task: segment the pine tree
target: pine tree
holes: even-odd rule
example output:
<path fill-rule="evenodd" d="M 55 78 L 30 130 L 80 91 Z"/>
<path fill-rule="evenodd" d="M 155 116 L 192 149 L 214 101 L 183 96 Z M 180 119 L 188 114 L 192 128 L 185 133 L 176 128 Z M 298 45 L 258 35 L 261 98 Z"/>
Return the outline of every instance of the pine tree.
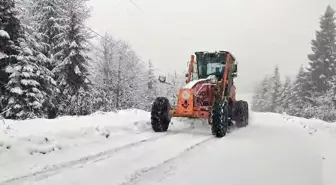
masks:
<path fill-rule="evenodd" d="M 39 34 L 36 35 L 37 38 L 42 47 L 40 48 L 42 53 L 47 57 L 46 64 L 49 70 L 53 70 L 56 66 L 57 62 L 57 58 L 54 57 L 56 53 L 58 53 L 61 49 L 60 44 L 63 42 L 65 34 L 67 19 L 66 15 L 66 11 L 64 0 L 32 0 L 32 4 L 29 10 L 30 10 L 31 20 L 33 24 L 34 29 L 38 31 Z"/>
<path fill-rule="evenodd" d="M 78 115 L 76 116 L 83 115 L 88 115 L 94 113 L 96 110 L 94 108 L 97 97 L 94 96 L 97 95 L 95 91 L 94 93 L 94 88 L 90 88 L 89 90 L 85 90 L 85 89 L 81 87 L 78 91 L 77 95 L 75 96 L 71 96 L 67 103 L 65 104 L 68 106 L 65 106 L 64 111 L 69 115 Z"/>
<path fill-rule="evenodd" d="M 276 102 L 278 102 L 278 106 L 276 110 L 276 112 L 281 113 L 285 112 L 288 113 L 289 109 L 289 104 L 291 100 L 292 94 L 292 86 L 291 79 L 288 77 L 287 76 L 284 84 L 281 90 L 280 96 L 278 97 L 277 98 Z"/>
<path fill-rule="evenodd" d="M 276 112 L 276 110 L 279 106 L 280 102 L 276 99 L 280 96 L 281 92 L 282 85 L 280 79 L 280 75 L 278 66 L 276 66 L 274 70 L 274 73 L 272 77 L 270 82 L 271 84 L 271 89 L 269 90 L 271 98 L 271 106 L 269 111 L 272 112 Z"/>
<path fill-rule="evenodd" d="M 335 12 L 329 5 L 326 10 L 324 15 L 320 19 L 320 29 L 322 30 L 316 32 L 316 39 L 311 42 L 313 54 L 307 55 L 310 61 L 310 67 L 308 68 L 311 78 L 312 83 L 310 89 L 317 96 L 318 96 L 326 92 L 330 88 L 328 84 L 332 77 L 332 76 L 336 75 L 335 65 L 336 63 L 336 38 L 335 40 L 336 34 Z"/>
<path fill-rule="evenodd" d="M 35 39 L 38 44 L 38 47 L 36 47 L 36 51 L 40 53 L 39 57 L 40 61 L 40 66 L 43 67 L 43 74 L 48 80 L 41 83 L 41 87 L 44 88 L 43 90 L 48 98 L 44 105 L 45 110 L 49 116 L 47 117 L 51 118 L 55 117 L 57 112 L 58 103 L 56 98 L 59 96 L 59 91 L 58 87 L 53 85 L 54 81 L 58 78 L 57 77 L 54 72 L 56 65 L 60 63 L 60 59 L 64 56 L 60 55 L 56 56 L 57 53 L 60 52 L 63 47 L 62 45 L 66 37 L 65 30 L 66 32 L 66 24 L 69 24 L 68 20 L 66 16 L 67 14 L 65 6 L 65 0 L 33 0 L 27 5 L 28 13 L 29 20 L 28 18 L 29 25 L 35 32 L 33 35 Z"/>
<path fill-rule="evenodd" d="M 260 103 L 261 103 L 261 108 L 262 112 L 271 112 L 272 110 L 272 100 L 273 96 L 272 91 L 273 85 L 272 81 L 272 77 L 270 77 L 266 76 L 262 82 L 262 87 Z"/>
<path fill-rule="evenodd" d="M 316 110 L 315 115 L 318 118 L 323 120 L 328 121 L 334 122 L 336 119 L 336 76 L 333 76 L 328 85 L 331 87 L 328 91 L 317 99 L 318 101 L 318 110 Z"/>
<path fill-rule="evenodd" d="M 296 116 L 308 116 L 309 113 L 310 103 L 311 102 L 309 98 L 310 96 L 307 86 L 307 82 L 309 78 L 309 75 L 307 71 L 306 72 L 302 66 L 301 65 L 299 72 L 296 77 L 296 79 L 293 85 L 292 97 L 290 103 L 290 114 Z"/>
<path fill-rule="evenodd" d="M 325 121 L 330 121 L 332 122 L 336 120 L 335 98 L 335 94 L 331 89 L 321 96 L 317 98 L 316 97 L 317 106 L 312 108 L 311 113 L 312 111 L 312 116 L 310 117 L 314 117 Z"/>
<path fill-rule="evenodd" d="M 43 116 L 42 105 L 44 101 L 44 94 L 40 91 L 41 85 L 37 80 L 49 80 L 47 79 L 40 78 L 40 74 L 44 72 L 38 64 L 38 59 L 36 56 L 39 54 L 35 52 L 35 43 L 27 29 L 30 28 L 22 24 L 19 19 L 20 17 L 19 12 L 24 10 L 22 6 L 17 7 L 14 1 L 8 1 L 6 13 L 10 15 L 4 16 L 2 20 L 3 22 L 7 17 L 8 25 L 12 24 L 12 29 L 6 37 L 10 38 L 14 41 L 12 46 L 16 46 L 17 52 L 12 54 L 8 62 L 4 61 L 5 72 L 9 75 L 7 81 L 5 92 L 7 102 L 5 106 L 7 110 L 6 115 L 7 118 L 18 119 L 24 119 Z M 11 37 L 13 33 L 14 37 Z"/>
<path fill-rule="evenodd" d="M 25 119 L 39 117 L 43 115 L 42 107 L 42 103 L 44 100 L 44 95 L 41 90 L 41 85 L 38 81 L 39 78 L 40 68 L 37 64 L 37 59 L 29 48 L 29 44 L 28 46 L 23 39 L 21 45 L 22 51 L 17 57 L 18 61 L 7 66 L 6 71 L 10 74 L 9 79 L 10 79 L 7 85 L 7 89 L 9 90 L 9 100 L 7 106 L 7 108 L 11 110 L 6 113 L 6 117 L 13 119 Z"/>
<path fill-rule="evenodd" d="M 27 49 L 29 47 L 31 53 L 33 57 L 34 63 L 37 68 L 36 71 L 36 80 L 40 85 L 38 89 L 40 90 L 43 96 L 40 103 L 43 105 L 43 116 L 47 116 L 49 118 L 56 118 L 56 113 L 57 105 L 54 104 L 53 99 L 54 94 L 58 92 L 58 87 L 57 89 L 56 83 L 54 79 L 55 77 L 53 73 L 50 68 L 50 58 L 44 54 L 44 49 L 45 44 L 40 38 L 40 33 L 36 27 L 37 24 L 34 18 L 35 15 L 33 10 L 34 6 L 33 5 L 23 1 L 19 3 L 21 13 L 20 19 L 24 21 L 22 26 L 25 30 L 24 35 L 27 45 Z"/>
<path fill-rule="evenodd" d="M 262 83 L 260 83 L 260 85 L 259 83 L 255 89 L 254 93 L 252 97 L 252 101 L 251 110 L 256 112 L 260 112 L 262 111 L 261 107 L 262 107 L 261 103 L 262 91 Z"/>
<path fill-rule="evenodd" d="M 272 97 L 270 91 L 271 93 L 271 84 L 272 86 L 271 80 L 270 78 L 266 76 L 257 87 L 252 98 L 252 105 L 251 107 L 253 111 L 262 112 L 269 112 L 271 109 L 271 103 Z"/>
<path fill-rule="evenodd" d="M 7 105 L 9 96 L 9 92 L 6 87 L 9 80 L 9 75 L 6 71 L 7 65 L 17 62 L 17 56 L 20 52 L 19 43 L 18 39 L 22 33 L 20 26 L 20 21 L 17 17 L 17 11 L 15 11 L 15 4 L 14 0 L 10 0 L 6 1 L 0 1 L 0 95 L 1 93 L 0 100 L 0 113 L 2 113 Z"/>
<path fill-rule="evenodd" d="M 88 30 L 83 24 L 85 20 L 89 17 L 90 12 L 86 5 L 86 0 L 74 0 L 70 1 L 66 1 L 65 6 L 66 11 L 67 15 L 67 24 L 64 29 L 65 33 L 63 35 L 63 42 L 56 46 L 56 48 L 61 50 L 55 54 L 58 62 L 54 70 L 61 93 L 62 96 L 60 102 L 68 101 L 67 100 L 72 98 L 72 96 L 78 96 L 79 90 L 83 88 L 86 91 L 90 91 L 91 87 L 89 77 L 89 67 L 91 59 L 88 55 L 89 51 L 90 53 L 89 41 L 88 41 L 91 37 Z M 63 103 L 63 108 L 65 106 Z"/>

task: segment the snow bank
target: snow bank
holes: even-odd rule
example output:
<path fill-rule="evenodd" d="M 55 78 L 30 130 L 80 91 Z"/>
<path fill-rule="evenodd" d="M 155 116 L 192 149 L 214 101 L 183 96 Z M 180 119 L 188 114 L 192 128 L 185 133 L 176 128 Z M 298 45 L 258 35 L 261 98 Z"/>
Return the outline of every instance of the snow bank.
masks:
<path fill-rule="evenodd" d="M 295 127 L 306 130 L 306 133 L 310 135 L 311 139 L 312 147 L 315 147 L 317 152 L 321 159 L 321 174 L 323 174 L 323 185 L 332 185 L 336 184 L 335 172 L 336 162 L 336 123 L 329 123 L 321 120 L 315 119 L 308 119 L 291 116 L 272 113 L 252 113 L 252 120 L 253 118 L 255 123 L 261 124 L 265 126 L 269 125 L 274 126 L 286 126 L 295 129 Z"/>
<path fill-rule="evenodd" d="M 14 178 L 46 169 L 55 165 L 60 165 L 79 160 L 89 156 L 94 156 L 103 151 L 113 150 L 116 148 L 153 137 L 150 121 L 150 114 L 144 111 L 134 109 L 130 110 L 124 110 L 116 112 L 104 113 L 100 112 L 89 116 L 72 117 L 68 116 L 52 120 L 44 119 L 38 119 L 21 121 L 5 120 L 0 120 L 0 183 L 9 179 Z"/>
<path fill-rule="evenodd" d="M 282 123 L 283 124 L 287 126 L 292 126 L 301 127 L 307 130 L 309 134 L 317 133 L 318 132 L 322 132 L 326 134 L 331 137 L 336 137 L 336 123 L 329 123 L 321 120 L 315 119 L 308 119 L 291 116 L 285 114 L 267 113 L 253 113 L 252 115 L 252 119 L 254 118 L 258 120 L 258 124 L 273 125 L 279 125 L 279 122 L 283 127 Z"/>
<path fill-rule="evenodd" d="M 321 120 L 315 119 L 308 119 L 289 116 L 284 115 L 284 119 L 289 123 L 294 123 L 299 126 L 306 130 L 308 134 L 312 136 L 312 140 L 314 145 L 317 149 L 318 153 L 321 157 L 322 161 L 322 172 L 323 176 L 324 184 L 328 185 L 332 185 L 336 184 L 335 172 L 336 162 L 336 123 L 329 123 Z"/>
<path fill-rule="evenodd" d="M 97 113 L 91 116 L 71 117 L 62 117 L 54 120 L 42 119 L 29 120 L 23 121 L 3 120 L 0 126 L 0 166 L 8 161 L 37 154 L 46 154 L 70 148 L 102 141 L 107 139 L 113 135 L 119 135 L 126 132 L 137 133 L 150 130 L 149 113 L 139 110 L 125 110 L 114 113 Z"/>

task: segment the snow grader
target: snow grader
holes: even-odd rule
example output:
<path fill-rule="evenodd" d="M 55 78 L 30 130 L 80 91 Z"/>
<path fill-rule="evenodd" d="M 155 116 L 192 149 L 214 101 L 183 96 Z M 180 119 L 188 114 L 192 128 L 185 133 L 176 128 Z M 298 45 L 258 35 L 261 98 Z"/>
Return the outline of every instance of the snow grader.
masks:
<path fill-rule="evenodd" d="M 167 97 L 157 97 L 152 105 L 151 116 L 151 123 L 152 129 L 156 132 L 167 132 L 172 117 L 205 118 L 211 126 L 212 134 L 216 137 L 221 138 L 225 136 L 230 129 L 230 128 L 235 127 L 239 128 L 248 126 L 249 113 L 248 102 L 241 100 L 236 100 L 236 90 L 233 79 L 237 76 L 237 63 L 235 58 L 229 51 L 217 51 L 213 52 L 195 52 L 195 55 L 191 55 L 191 59 L 188 65 L 189 67 L 186 76 L 186 85 L 178 91 L 178 98 L 176 106 L 171 106 Z M 165 79 L 160 79 L 159 77 L 160 82 L 165 83 Z"/>

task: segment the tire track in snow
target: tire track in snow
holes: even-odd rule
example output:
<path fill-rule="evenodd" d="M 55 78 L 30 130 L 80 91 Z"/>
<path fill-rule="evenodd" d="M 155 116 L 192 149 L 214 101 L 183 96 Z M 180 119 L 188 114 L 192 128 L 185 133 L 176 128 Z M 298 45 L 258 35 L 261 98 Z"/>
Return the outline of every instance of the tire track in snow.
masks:
<path fill-rule="evenodd" d="M 137 180 L 139 178 L 145 174 L 158 168 L 161 166 L 173 161 L 182 156 L 188 152 L 194 149 L 211 141 L 218 140 L 218 138 L 216 138 L 211 135 L 205 139 L 192 145 L 188 147 L 183 151 L 177 155 L 173 157 L 167 159 L 161 163 L 154 165 L 149 167 L 143 168 L 133 173 L 126 181 L 126 182 L 121 183 L 118 185 L 129 185 L 134 184 Z"/>
<path fill-rule="evenodd" d="M 151 172 L 159 168 L 164 165 L 166 165 L 178 159 L 189 152 L 190 152 L 195 149 L 206 144 L 208 145 L 209 144 L 208 142 L 221 140 L 218 138 L 217 138 L 210 134 L 209 137 L 205 138 L 205 139 L 198 142 L 190 146 L 185 148 L 185 150 L 181 152 L 177 155 L 173 157 L 171 157 L 167 159 L 162 162 L 152 166 L 140 169 L 135 172 L 130 176 L 126 180 L 126 181 L 122 183 L 118 183 L 118 185 L 129 185 L 136 184 L 139 179 L 140 178 L 147 173 Z M 234 127 L 229 130 L 226 136 L 223 138 L 221 139 L 226 139 L 224 138 L 229 136 L 228 135 L 240 130 Z M 174 167 L 172 166 L 170 166 L 168 171 L 165 172 L 165 174 L 169 174 Z M 203 135 L 201 132 L 200 135 Z M 193 134 L 195 133 L 191 133 L 189 134 Z M 198 134 L 197 132 L 196 135 Z"/>
<path fill-rule="evenodd" d="M 178 132 L 167 132 L 165 134 L 144 139 L 121 146 L 100 152 L 99 152 L 95 154 L 80 158 L 81 159 L 66 162 L 64 163 L 54 165 L 50 167 L 46 167 L 45 169 L 19 176 L 10 178 L 1 182 L 0 183 L 1 184 L 9 184 L 24 180 L 33 177 L 38 178 L 41 180 L 43 179 L 51 176 L 57 174 L 58 171 L 79 165 L 85 165 L 86 163 L 99 161 L 109 159 L 110 155 L 141 145 L 149 142 L 153 142 L 165 137 L 178 134 Z M 183 129 L 181 131 L 185 130 L 187 129 Z"/>

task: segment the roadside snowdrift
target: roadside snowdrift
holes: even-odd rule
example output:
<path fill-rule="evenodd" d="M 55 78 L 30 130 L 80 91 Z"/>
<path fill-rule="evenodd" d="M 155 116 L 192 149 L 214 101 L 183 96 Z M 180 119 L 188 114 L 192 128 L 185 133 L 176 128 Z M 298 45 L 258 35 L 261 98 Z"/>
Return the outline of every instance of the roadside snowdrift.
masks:
<path fill-rule="evenodd" d="M 76 117 L 64 117 L 53 120 L 41 119 L 22 121 L 5 120 L 0 128 L 0 166 L 4 161 L 8 161 L 7 157 L 21 157 L 25 155 L 44 154 L 73 147 L 102 141 L 107 139 L 112 136 L 118 135 L 127 132 L 139 133 L 151 129 L 148 120 L 149 113 L 138 110 L 126 110 L 115 113 L 98 113 L 90 116 Z"/>
<path fill-rule="evenodd" d="M 324 185 L 332 185 L 336 184 L 335 171 L 336 173 L 336 123 L 329 123 L 316 119 L 308 119 L 295 117 L 291 116 L 272 113 L 254 113 L 253 117 L 258 120 L 258 124 L 269 125 L 283 126 L 292 127 L 298 127 L 305 130 L 307 134 L 311 135 L 311 144 L 315 147 L 318 154 L 321 158 L 322 164 L 321 170 L 322 168 L 321 174 L 323 174 Z"/>
<path fill-rule="evenodd" d="M 0 182 L 5 178 L 24 174 L 30 172 L 40 170 L 52 165 L 80 159 L 89 155 L 94 155 L 99 152 L 106 150 L 110 147 L 112 148 L 128 144 L 132 142 L 151 137 L 151 129 L 149 119 L 149 113 L 141 110 L 124 110 L 124 111 L 105 113 L 97 113 L 91 116 L 71 117 L 62 117 L 54 120 L 40 119 L 21 121 L 17 121 L 7 120 L 1 121 L 0 128 Z M 149 133 L 134 137 L 139 133 L 144 133 L 149 130 Z M 17 169 L 19 164 L 20 170 Z"/>

